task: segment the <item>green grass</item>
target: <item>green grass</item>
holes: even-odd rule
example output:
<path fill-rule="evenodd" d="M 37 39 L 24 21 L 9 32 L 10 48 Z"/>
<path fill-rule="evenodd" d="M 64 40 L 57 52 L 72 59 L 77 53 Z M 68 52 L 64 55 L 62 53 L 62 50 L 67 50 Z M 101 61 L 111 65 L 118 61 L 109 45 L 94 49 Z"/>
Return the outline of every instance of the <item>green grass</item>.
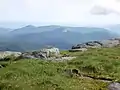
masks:
<path fill-rule="evenodd" d="M 90 50 L 79 55 L 78 58 L 67 63 L 70 65 L 72 65 L 76 66 L 76 69 L 77 67 L 80 71 L 85 73 L 91 75 L 98 77 L 109 77 L 115 79 L 116 81 L 120 81 L 120 76 L 119 78 L 120 74 L 120 48 L 106 48 L 102 49 L 98 49 Z"/>
<path fill-rule="evenodd" d="M 83 53 L 84 52 L 74 52 L 74 53 L 66 51 L 63 51 L 60 53 L 64 54 L 68 54 L 71 56 L 76 56 L 77 58 L 73 60 L 64 62 L 55 62 L 40 60 L 22 60 L 9 62 L 0 62 L 1 65 L 4 64 L 7 66 L 3 68 L 0 68 L 0 90 L 107 90 L 106 86 L 107 88 L 108 83 L 103 81 L 80 77 L 75 76 L 73 77 L 67 76 L 64 72 L 65 69 L 72 68 L 78 69 L 80 73 L 84 73 L 84 74 L 92 76 L 97 77 L 111 78 L 117 81 L 120 81 L 120 48 L 119 47 L 115 48 L 111 48 L 95 49 L 91 49 Z"/>
<path fill-rule="evenodd" d="M 102 82 L 93 80 L 89 80 L 89 79 L 73 77 L 73 78 L 68 77 L 65 75 L 64 75 L 63 71 L 67 66 L 66 64 L 60 63 L 56 63 L 43 61 L 35 60 L 23 60 L 19 61 L 15 62 L 17 63 L 13 63 L 7 67 L 0 70 L 0 89 L 3 90 L 97 90 L 101 89 L 104 90 L 106 84 Z"/>

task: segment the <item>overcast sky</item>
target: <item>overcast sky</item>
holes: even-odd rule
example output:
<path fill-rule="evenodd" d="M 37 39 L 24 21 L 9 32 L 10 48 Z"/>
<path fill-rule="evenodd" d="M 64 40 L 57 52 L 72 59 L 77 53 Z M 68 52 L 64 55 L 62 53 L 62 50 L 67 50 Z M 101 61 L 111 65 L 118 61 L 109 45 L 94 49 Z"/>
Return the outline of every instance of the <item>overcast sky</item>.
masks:
<path fill-rule="evenodd" d="M 0 0 L 0 22 L 31 22 L 31 23 L 36 22 L 52 24 L 58 23 L 56 24 L 67 24 L 86 25 L 97 25 L 116 24 L 120 24 L 120 0 Z"/>

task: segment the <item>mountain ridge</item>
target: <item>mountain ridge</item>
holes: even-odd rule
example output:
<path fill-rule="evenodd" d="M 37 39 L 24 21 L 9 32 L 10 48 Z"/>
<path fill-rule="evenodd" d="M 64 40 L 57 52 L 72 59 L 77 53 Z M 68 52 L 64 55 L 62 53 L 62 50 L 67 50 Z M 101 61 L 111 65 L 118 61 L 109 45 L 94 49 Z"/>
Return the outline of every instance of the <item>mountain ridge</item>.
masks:
<path fill-rule="evenodd" d="M 104 28 L 88 27 L 72 27 L 58 26 L 54 25 L 37 27 L 35 26 L 29 25 L 27 26 L 10 31 L 5 35 L 4 34 L 2 38 L 0 35 L 1 40 L 0 41 L 0 49 L 4 49 L 9 47 L 9 49 L 20 51 L 23 50 L 27 51 L 25 50 L 41 49 L 39 48 L 46 46 L 44 45 L 49 45 L 49 44 L 57 47 L 61 49 L 67 49 L 71 47 L 72 45 L 89 41 L 94 40 L 104 40 L 117 37 L 120 35 L 115 34 Z M 19 47 L 19 49 L 15 48 L 13 47 Z"/>

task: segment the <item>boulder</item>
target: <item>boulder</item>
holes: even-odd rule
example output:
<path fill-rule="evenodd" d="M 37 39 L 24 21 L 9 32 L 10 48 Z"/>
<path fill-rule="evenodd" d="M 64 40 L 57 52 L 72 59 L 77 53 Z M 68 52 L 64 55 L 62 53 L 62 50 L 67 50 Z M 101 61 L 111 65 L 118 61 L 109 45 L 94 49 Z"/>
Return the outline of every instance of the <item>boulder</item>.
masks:
<path fill-rule="evenodd" d="M 119 40 L 113 39 L 109 39 L 111 40 L 106 40 L 100 41 L 103 43 L 103 47 L 109 47 L 107 48 L 118 46 L 120 44 Z"/>
<path fill-rule="evenodd" d="M 119 46 L 120 44 L 120 39 L 119 38 L 116 38 L 107 40 L 95 41 L 91 41 L 84 43 L 79 44 L 72 46 L 72 50 L 79 50 L 80 49 L 81 50 L 83 48 L 87 48 L 85 49 L 90 48 L 98 48 L 107 47 L 107 48 Z M 83 51 L 84 51 L 84 50 L 83 49 Z"/>
<path fill-rule="evenodd" d="M 45 48 L 39 51 L 46 53 L 47 55 L 47 57 L 55 56 L 56 57 L 60 55 L 60 50 L 59 49 L 54 47 L 49 47 L 51 48 Z"/>
<path fill-rule="evenodd" d="M 88 47 L 89 48 L 100 48 L 104 45 L 99 41 L 89 41 L 91 42 L 81 43 L 83 44 L 78 44 L 74 46 L 72 46 L 72 50 L 70 51 L 86 51 Z"/>
<path fill-rule="evenodd" d="M 57 48 L 51 47 L 53 48 L 44 48 L 38 51 L 28 52 L 26 52 L 22 53 L 21 57 L 23 58 L 32 59 L 46 59 L 52 57 L 58 57 L 60 54 L 60 52 L 58 48 Z"/>
<path fill-rule="evenodd" d="M 113 82 L 115 83 L 110 83 L 108 86 L 108 90 L 120 90 L 120 83 L 117 83 Z"/>
<path fill-rule="evenodd" d="M 0 54 L 0 59 L 4 59 L 5 57 L 12 56 L 17 57 L 21 56 L 22 53 L 21 52 L 17 52 L 7 51 L 1 51 Z"/>
<path fill-rule="evenodd" d="M 104 45 L 99 41 L 93 41 L 85 43 L 86 44 L 86 48 L 100 48 Z"/>
<path fill-rule="evenodd" d="M 35 51 L 33 52 L 26 52 L 22 53 L 21 58 L 32 59 L 39 59 L 37 58 L 42 59 L 46 59 L 47 57 L 46 53 L 44 53 L 39 51 Z"/>
<path fill-rule="evenodd" d="M 79 74 L 79 70 L 75 69 L 65 69 L 64 71 L 64 75 L 68 76 L 73 77 L 73 75 L 78 75 Z"/>

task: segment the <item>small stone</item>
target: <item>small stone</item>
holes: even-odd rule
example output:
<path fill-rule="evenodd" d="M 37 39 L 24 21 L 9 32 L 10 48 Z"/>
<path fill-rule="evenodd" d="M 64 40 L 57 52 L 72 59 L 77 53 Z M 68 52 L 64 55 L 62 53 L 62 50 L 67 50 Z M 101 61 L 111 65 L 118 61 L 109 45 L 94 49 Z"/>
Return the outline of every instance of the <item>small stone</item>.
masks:
<path fill-rule="evenodd" d="M 108 90 L 120 90 L 120 83 L 117 83 L 115 82 L 108 85 Z"/>

